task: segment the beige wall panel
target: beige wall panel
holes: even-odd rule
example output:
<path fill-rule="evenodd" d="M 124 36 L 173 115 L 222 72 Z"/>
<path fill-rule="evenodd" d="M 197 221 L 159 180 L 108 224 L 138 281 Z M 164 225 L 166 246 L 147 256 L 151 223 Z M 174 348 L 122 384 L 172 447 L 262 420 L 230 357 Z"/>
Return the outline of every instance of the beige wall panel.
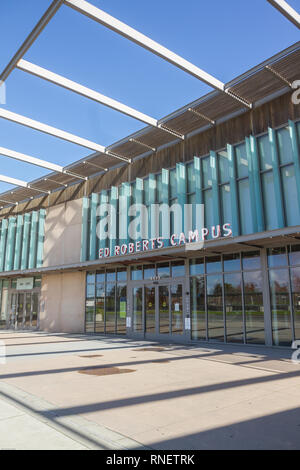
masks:
<path fill-rule="evenodd" d="M 44 267 L 54 266 L 72 263 L 80 261 L 81 237 L 82 205 L 82 198 L 64 203 L 47 209 L 45 225 L 45 234 L 43 264 Z"/>
<path fill-rule="evenodd" d="M 42 281 L 41 301 L 40 324 L 40 330 L 51 332 L 74 333 L 84 333 L 85 299 L 85 272 L 71 272 L 73 273 L 55 274 L 51 274 L 43 276 Z"/>

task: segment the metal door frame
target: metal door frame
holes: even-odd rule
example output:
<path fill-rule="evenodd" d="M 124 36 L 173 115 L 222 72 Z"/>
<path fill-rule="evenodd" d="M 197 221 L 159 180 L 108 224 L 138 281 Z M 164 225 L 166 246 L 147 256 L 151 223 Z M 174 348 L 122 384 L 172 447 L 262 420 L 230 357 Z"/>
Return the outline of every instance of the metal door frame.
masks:
<path fill-rule="evenodd" d="M 190 340 L 190 329 L 185 329 L 185 319 L 187 315 L 185 297 L 186 281 L 186 277 L 180 277 L 176 278 L 165 278 L 158 280 L 140 280 L 130 281 L 128 284 L 130 303 L 132 306 L 132 325 L 129 332 L 131 335 L 138 339 L 142 339 L 156 341 L 160 341 L 164 340 L 174 342 L 185 342 Z M 172 334 L 172 321 L 171 298 L 171 286 L 175 284 L 181 284 L 182 288 L 182 308 L 183 330 L 182 334 Z M 159 286 L 167 286 L 169 293 L 169 334 L 164 334 L 159 332 Z M 145 289 L 146 287 L 155 288 L 155 332 L 154 334 L 146 332 L 146 324 Z M 142 288 L 142 331 L 138 332 L 133 330 L 133 302 L 134 288 Z"/>
<path fill-rule="evenodd" d="M 17 300 L 16 303 L 16 307 L 14 312 L 13 319 L 10 312 L 8 318 L 8 328 L 12 328 L 16 330 L 35 330 L 39 328 L 40 303 L 40 291 L 41 290 L 38 288 L 27 290 L 23 290 L 9 289 L 9 308 L 11 312 L 12 306 L 12 299 L 15 295 Z M 33 297 L 34 293 L 38 295 L 38 299 L 37 306 L 38 304 L 37 315 L 37 323 L 35 327 L 32 326 L 33 302 Z M 25 324 L 26 314 L 26 294 L 30 294 L 31 299 L 30 304 L 31 304 L 30 309 L 30 324 L 27 328 Z M 24 299 L 22 315 L 22 320 L 16 315 L 18 310 L 19 300 L 19 294 L 24 295 Z"/>

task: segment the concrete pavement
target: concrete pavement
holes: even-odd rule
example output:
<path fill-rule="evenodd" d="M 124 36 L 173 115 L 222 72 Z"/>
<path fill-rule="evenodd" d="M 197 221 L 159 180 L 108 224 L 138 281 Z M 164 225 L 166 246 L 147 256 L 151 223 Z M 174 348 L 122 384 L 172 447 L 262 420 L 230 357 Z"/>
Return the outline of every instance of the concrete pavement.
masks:
<path fill-rule="evenodd" d="M 290 362 L 291 350 L 232 345 L 204 344 L 187 346 L 149 343 L 145 341 L 131 341 L 126 338 L 5 331 L 0 331 L 0 339 L 6 343 L 7 363 L 0 366 L 0 448 L 35 449 L 45 448 L 70 449 L 218 449 L 300 449 L 300 365 Z"/>

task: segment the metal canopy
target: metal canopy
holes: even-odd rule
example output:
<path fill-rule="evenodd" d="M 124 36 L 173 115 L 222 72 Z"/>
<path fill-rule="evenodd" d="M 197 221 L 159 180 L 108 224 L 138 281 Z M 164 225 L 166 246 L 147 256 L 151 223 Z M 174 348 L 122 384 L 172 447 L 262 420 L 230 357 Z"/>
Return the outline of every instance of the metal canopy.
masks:
<path fill-rule="evenodd" d="M 225 84 L 161 45 L 84 0 L 54 0 L 34 29 L 29 35 L 0 76 L 0 81 L 5 81 L 15 68 L 42 78 L 148 124 L 147 127 L 108 147 L 102 146 L 88 140 L 12 112 L 0 108 L 0 117 L 93 150 L 93 154 L 67 166 L 63 167 L 11 150 L 0 148 L 0 154 L 46 168 L 54 172 L 30 183 L 18 184 L 19 188 L 0 195 L 0 202 L 9 205 L 37 197 L 37 192 L 48 194 L 53 191 L 104 172 L 114 167 L 127 164 L 136 158 L 140 158 L 158 150 L 164 146 L 175 143 L 183 139 L 245 112 L 249 109 L 286 92 L 291 86 L 293 80 L 297 79 L 300 61 L 300 42 L 297 43 L 230 82 Z M 23 59 L 25 54 L 63 3 L 157 55 L 214 88 L 214 91 L 174 112 L 170 115 L 158 120 L 86 87 Z M 271 4 L 284 2 L 268 0 Z"/>
<path fill-rule="evenodd" d="M 289 20 L 296 26 L 300 29 L 300 14 L 296 11 L 284 0 L 268 0 L 268 2 L 272 5 Z"/>

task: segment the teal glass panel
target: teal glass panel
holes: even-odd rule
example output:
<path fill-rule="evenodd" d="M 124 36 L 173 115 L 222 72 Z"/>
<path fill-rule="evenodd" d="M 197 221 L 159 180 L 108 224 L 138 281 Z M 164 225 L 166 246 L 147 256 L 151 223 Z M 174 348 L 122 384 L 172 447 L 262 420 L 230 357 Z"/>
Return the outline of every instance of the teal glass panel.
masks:
<path fill-rule="evenodd" d="M 232 214 L 231 201 L 230 186 L 228 185 L 223 185 L 225 186 L 221 186 L 220 190 L 221 198 L 221 208 L 222 224 L 228 223 L 232 224 Z"/>
<path fill-rule="evenodd" d="M 161 173 L 156 176 L 156 181 L 157 189 L 156 193 L 157 201 L 155 202 L 162 202 L 163 198 L 162 187 L 162 175 Z"/>
<path fill-rule="evenodd" d="M 144 181 L 144 203 L 146 206 L 149 205 L 149 178 L 145 178 Z"/>
<path fill-rule="evenodd" d="M 172 169 L 169 174 L 170 180 L 170 189 L 169 194 L 171 199 L 177 197 L 177 188 L 176 173 L 176 169 Z"/>
<path fill-rule="evenodd" d="M 219 175 L 219 180 L 220 184 L 229 182 L 230 177 L 229 174 L 229 160 L 227 151 L 222 151 L 218 153 Z"/>
<path fill-rule="evenodd" d="M 246 145 L 245 143 L 235 146 L 236 157 L 237 167 L 237 174 L 238 178 L 240 178 L 247 177 L 249 172 L 248 169 L 248 163 Z"/>
<path fill-rule="evenodd" d="M 212 174 L 211 157 L 206 157 L 201 160 L 202 162 L 202 166 L 203 182 L 203 186 L 204 188 L 212 186 Z"/>
<path fill-rule="evenodd" d="M 204 191 L 204 213 L 205 227 L 207 227 L 210 231 L 210 229 L 214 224 L 213 200 L 213 193 L 211 189 Z"/>
<path fill-rule="evenodd" d="M 261 174 L 262 182 L 262 187 L 263 197 L 265 216 L 265 226 L 266 230 L 270 230 L 278 228 L 278 222 L 276 206 L 275 200 L 276 201 L 275 195 L 273 171 Z"/>
<path fill-rule="evenodd" d="M 263 170 L 267 170 L 272 168 L 272 151 L 269 139 L 269 135 L 267 134 L 258 138 L 257 141 L 259 154 L 260 164 L 260 169 Z"/>
<path fill-rule="evenodd" d="M 290 136 L 289 129 L 288 127 L 284 127 L 284 128 L 277 130 L 276 135 L 277 133 L 277 140 L 280 163 L 280 164 L 284 164 L 289 163 L 293 161 L 293 156 L 292 141 Z"/>
<path fill-rule="evenodd" d="M 286 221 L 287 226 L 292 226 L 300 224 L 300 211 L 298 206 L 297 191 L 295 172 L 294 164 L 289 166 L 281 169 L 281 173 L 283 192 L 284 202 Z"/>
<path fill-rule="evenodd" d="M 190 221 L 191 223 L 189 227 L 189 229 L 195 230 L 196 228 L 196 195 L 195 193 L 193 194 L 189 194 L 187 197 L 187 204 L 191 204 L 192 205 L 191 214 L 192 217 L 191 218 L 192 220 Z"/>
<path fill-rule="evenodd" d="M 194 161 L 186 166 L 187 170 L 187 191 L 188 193 L 192 193 L 195 192 L 195 174 Z"/>
<path fill-rule="evenodd" d="M 248 234 L 253 233 L 253 227 L 250 196 L 249 180 L 245 179 L 238 182 L 239 202 L 240 213 L 241 233 L 244 234 Z"/>

